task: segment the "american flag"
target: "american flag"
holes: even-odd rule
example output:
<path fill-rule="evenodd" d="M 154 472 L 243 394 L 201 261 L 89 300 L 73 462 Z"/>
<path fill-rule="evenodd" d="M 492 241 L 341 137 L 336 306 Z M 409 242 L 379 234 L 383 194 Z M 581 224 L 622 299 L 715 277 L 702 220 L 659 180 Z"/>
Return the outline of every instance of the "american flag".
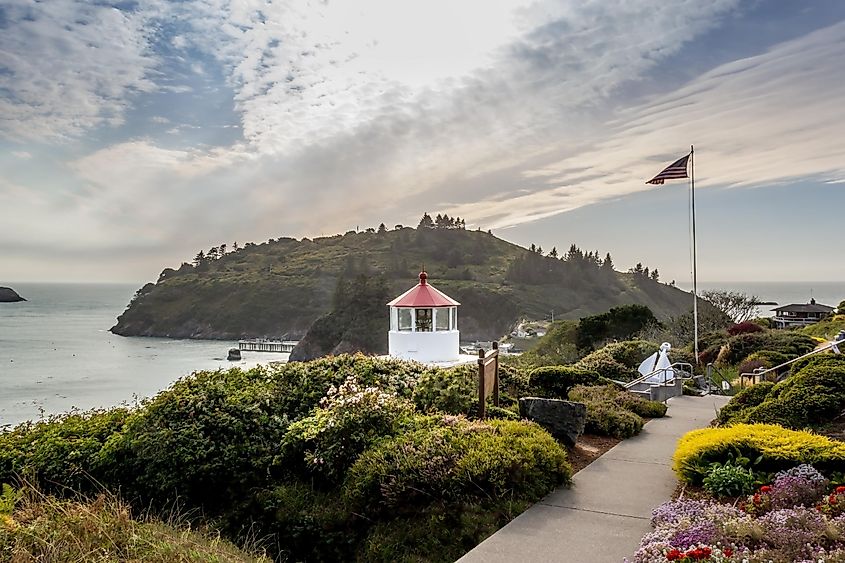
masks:
<path fill-rule="evenodd" d="M 687 169 L 687 165 L 690 155 L 688 154 L 670 165 L 653 178 L 645 183 L 650 184 L 664 184 L 666 179 L 677 179 L 688 178 Z"/>

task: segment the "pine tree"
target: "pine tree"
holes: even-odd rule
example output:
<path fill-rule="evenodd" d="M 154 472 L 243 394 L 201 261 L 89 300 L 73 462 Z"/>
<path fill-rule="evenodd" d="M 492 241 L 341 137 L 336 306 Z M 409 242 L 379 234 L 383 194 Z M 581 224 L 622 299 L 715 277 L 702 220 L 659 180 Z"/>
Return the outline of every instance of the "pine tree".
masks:
<path fill-rule="evenodd" d="M 195 266 L 198 266 L 204 262 L 205 262 L 206 258 L 204 252 L 201 250 L 195 257 L 193 262 Z"/>
<path fill-rule="evenodd" d="M 221 257 L 226 254 L 227 245 L 224 243 L 220 245 L 219 250 L 219 254 Z"/>
<path fill-rule="evenodd" d="M 612 255 L 608 252 L 602 264 L 602 268 L 606 270 L 612 270 L 614 269 L 614 265 L 611 256 Z"/>
<path fill-rule="evenodd" d="M 384 234 L 386 231 L 386 227 L 384 223 L 383 222 L 379 225 L 378 230 L 378 234 Z"/>
<path fill-rule="evenodd" d="M 529 248 L 529 251 L 533 253 L 536 252 L 536 247 L 534 243 L 532 243 Z"/>
<path fill-rule="evenodd" d="M 543 251 L 541 246 L 538 246 L 536 251 L 537 251 L 538 254 L 543 255 Z"/>
<path fill-rule="evenodd" d="M 548 256 L 552 258 L 558 258 L 558 251 L 555 249 L 557 248 L 553 246 L 552 250 L 549 252 Z"/>
<path fill-rule="evenodd" d="M 657 282 L 658 280 L 659 282 L 659 273 L 657 268 L 655 268 L 651 273 L 651 279 Z"/>
<path fill-rule="evenodd" d="M 419 223 L 418 228 L 434 228 L 434 222 L 431 217 L 428 213 L 424 213 Z"/>

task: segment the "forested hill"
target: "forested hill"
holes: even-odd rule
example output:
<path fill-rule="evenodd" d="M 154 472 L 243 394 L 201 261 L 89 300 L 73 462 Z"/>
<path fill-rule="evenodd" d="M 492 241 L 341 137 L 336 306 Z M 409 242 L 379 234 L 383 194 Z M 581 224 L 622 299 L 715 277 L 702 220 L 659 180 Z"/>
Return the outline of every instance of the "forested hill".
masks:
<path fill-rule="evenodd" d="M 632 303 L 647 305 L 660 318 L 689 311 L 691 295 L 640 273 L 621 273 L 614 270 L 611 262 L 573 247 L 559 258 L 555 249 L 551 256 L 506 242 L 487 232 L 464 230 L 459 223 L 449 227 L 379 229 L 315 239 L 278 238 L 259 245 L 249 243 L 227 252 L 224 245 L 199 254 L 192 264 L 184 264 L 177 270 L 165 269 L 157 282 L 141 288 L 111 331 L 117 334 L 222 339 L 249 337 L 301 338 L 317 318 L 331 310 L 340 279 L 356 279 L 362 274 L 387 286 L 388 296 L 395 296 L 414 285 L 423 264 L 431 283 L 460 301 L 460 327 L 463 339 L 489 339 L 504 335 L 519 318 L 542 319 L 554 311 L 555 318 L 576 318 L 602 312 L 614 306 Z M 387 327 L 387 306 L 372 304 L 383 316 L 374 326 Z"/>

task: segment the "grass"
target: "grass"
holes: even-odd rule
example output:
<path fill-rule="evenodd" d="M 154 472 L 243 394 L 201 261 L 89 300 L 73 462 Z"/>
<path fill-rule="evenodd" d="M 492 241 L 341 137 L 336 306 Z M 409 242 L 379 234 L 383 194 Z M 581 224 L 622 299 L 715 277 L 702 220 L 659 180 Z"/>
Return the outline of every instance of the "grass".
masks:
<path fill-rule="evenodd" d="M 93 499 L 60 500 L 42 493 L 28 484 L 16 491 L 6 485 L 0 506 L 0 560 L 18 562 L 41 561 L 54 563 L 69 562 L 119 562 L 130 561 L 156 563 L 187 562 L 242 562 L 269 563 L 269 558 L 245 552 L 217 536 L 174 524 L 147 519 L 134 519 L 127 505 L 115 497 L 104 493 Z"/>

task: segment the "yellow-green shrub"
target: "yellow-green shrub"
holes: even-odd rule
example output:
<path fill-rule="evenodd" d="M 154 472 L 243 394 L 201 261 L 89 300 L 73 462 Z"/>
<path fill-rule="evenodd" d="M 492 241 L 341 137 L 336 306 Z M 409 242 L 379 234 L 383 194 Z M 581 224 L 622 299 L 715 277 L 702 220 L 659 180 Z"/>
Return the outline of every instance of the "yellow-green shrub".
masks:
<path fill-rule="evenodd" d="M 810 432 L 790 430 L 775 425 L 759 424 L 738 424 L 730 427 L 701 429 L 687 433 L 680 439 L 673 458 L 673 468 L 681 480 L 694 484 L 700 484 L 710 464 L 731 460 L 734 464 L 752 468 L 756 471 L 772 472 L 789 468 L 802 463 L 811 464 L 822 472 L 839 471 L 845 466 L 845 444 Z"/>

